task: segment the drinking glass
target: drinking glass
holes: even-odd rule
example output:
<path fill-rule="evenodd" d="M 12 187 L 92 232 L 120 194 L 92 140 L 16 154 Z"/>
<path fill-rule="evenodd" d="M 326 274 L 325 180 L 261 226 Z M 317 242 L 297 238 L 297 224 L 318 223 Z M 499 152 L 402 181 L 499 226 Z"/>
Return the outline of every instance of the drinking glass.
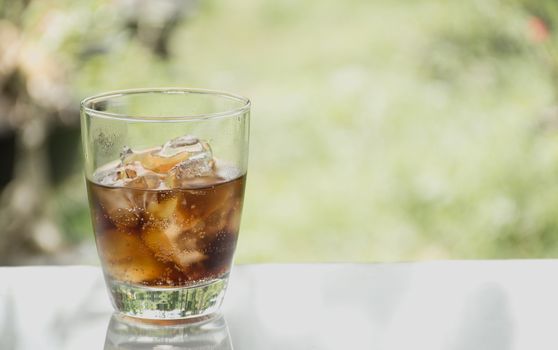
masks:
<path fill-rule="evenodd" d="M 157 88 L 116 91 L 87 98 L 81 102 L 81 126 L 87 188 L 96 244 L 112 304 L 117 311 L 128 316 L 152 319 L 178 319 L 200 317 L 217 312 L 224 296 L 238 235 L 245 187 L 248 150 L 250 101 L 246 98 L 230 93 L 198 89 L 174 88 Z"/>

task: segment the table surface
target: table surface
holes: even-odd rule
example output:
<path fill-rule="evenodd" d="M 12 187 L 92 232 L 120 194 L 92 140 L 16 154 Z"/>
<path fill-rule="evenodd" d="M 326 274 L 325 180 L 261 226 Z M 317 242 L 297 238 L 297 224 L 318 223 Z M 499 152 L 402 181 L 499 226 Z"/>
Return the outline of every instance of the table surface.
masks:
<path fill-rule="evenodd" d="M 223 317 L 195 325 L 156 326 L 131 323 L 113 316 L 99 268 L 79 266 L 63 267 L 0 267 L 0 349 L 159 349 L 232 349 L 241 350 L 264 349 L 435 349 L 466 350 L 558 349 L 558 260 L 512 260 L 507 261 L 453 261 L 383 264 L 313 264 L 304 265 L 282 264 L 242 265 L 234 267 L 223 308 Z"/>

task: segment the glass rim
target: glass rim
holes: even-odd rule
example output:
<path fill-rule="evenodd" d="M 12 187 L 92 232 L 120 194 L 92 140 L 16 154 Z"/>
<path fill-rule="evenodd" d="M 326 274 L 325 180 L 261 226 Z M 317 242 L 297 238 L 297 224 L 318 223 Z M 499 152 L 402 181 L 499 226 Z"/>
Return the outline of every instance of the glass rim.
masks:
<path fill-rule="evenodd" d="M 158 88 L 140 88 L 116 90 L 102 93 L 87 97 L 81 101 L 80 106 L 81 110 L 87 114 L 92 116 L 109 119 L 150 122 L 181 121 L 187 121 L 204 120 L 234 116 L 248 112 L 250 110 L 251 102 L 248 98 L 232 93 L 218 90 L 197 88 L 169 87 L 162 87 Z M 95 102 L 107 101 L 113 98 L 138 94 L 188 94 L 209 95 L 240 102 L 240 107 L 215 112 L 167 116 L 163 115 L 150 115 L 144 116 L 128 114 L 124 114 L 97 110 L 89 105 Z"/>

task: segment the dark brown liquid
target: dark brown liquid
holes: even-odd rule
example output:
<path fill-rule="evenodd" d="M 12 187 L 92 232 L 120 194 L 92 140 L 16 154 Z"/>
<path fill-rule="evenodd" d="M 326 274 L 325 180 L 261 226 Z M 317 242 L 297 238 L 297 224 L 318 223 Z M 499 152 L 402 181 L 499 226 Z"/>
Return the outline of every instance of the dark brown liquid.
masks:
<path fill-rule="evenodd" d="M 216 177 L 197 178 L 193 188 L 156 190 L 121 187 L 107 187 L 87 180 L 87 185 L 98 252 L 106 274 L 117 281 L 154 286 L 181 286 L 221 276 L 229 271 L 237 239 L 245 185 L 245 175 L 233 180 L 225 181 Z"/>

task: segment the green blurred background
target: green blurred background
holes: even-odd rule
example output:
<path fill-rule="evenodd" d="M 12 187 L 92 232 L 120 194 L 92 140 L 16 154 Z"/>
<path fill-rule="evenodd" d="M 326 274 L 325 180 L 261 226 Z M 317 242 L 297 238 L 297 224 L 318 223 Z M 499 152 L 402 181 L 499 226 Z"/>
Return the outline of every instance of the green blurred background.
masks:
<path fill-rule="evenodd" d="M 236 262 L 303 261 L 382 261 L 457 258 L 521 258 L 558 257 L 558 6 L 555 0 L 398 1 L 390 0 L 223 1 L 149 0 L 0 0 L 0 264 L 69 263 L 96 263 L 96 256 L 81 168 L 78 114 L 79 100 L 89 95 L 109 90 L 138 87 L 181 86 L 229 90 L 250 97 L 253 102 L 248 186 Z"/>

